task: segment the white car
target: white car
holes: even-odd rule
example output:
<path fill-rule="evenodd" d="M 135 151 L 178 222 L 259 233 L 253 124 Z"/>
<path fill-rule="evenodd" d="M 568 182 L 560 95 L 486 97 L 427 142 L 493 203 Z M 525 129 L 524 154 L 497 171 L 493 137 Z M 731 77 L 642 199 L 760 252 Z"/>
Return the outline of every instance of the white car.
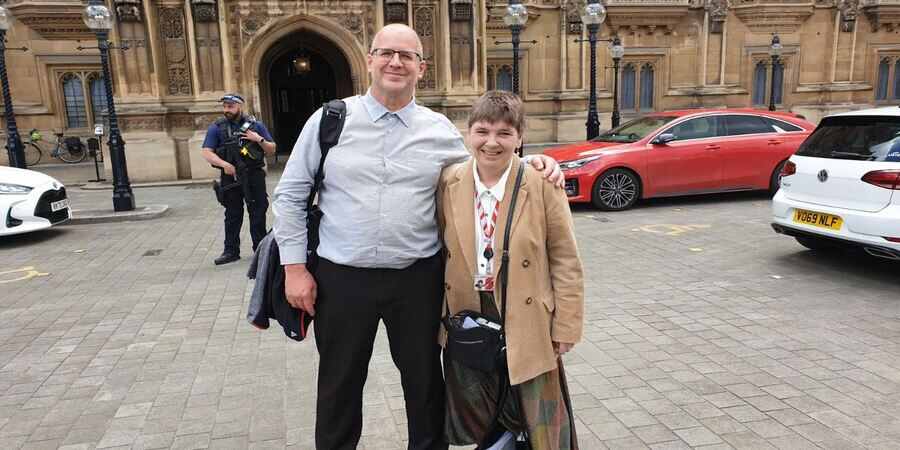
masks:
<path fill-rule="evenodd" d="M 69 201 L 63 184 L 51 177 L 36 171 L 0 166 L 0 236 L 24 233 L 46 228 L 66 222 L 70 219 Z"/>
<path fill-rule="evenodd" d="M 832 115 L 824 118 L 814 132 L 804 142 L 783 168 L 780 189 L 773 199 L 773 227 L 776 232 L 795 237 L 800 244 L 814 250 L 838 247 L 851 247 L 865 250 L 869 255 L 900 261 L 900 107 L 886 107 Z"/>

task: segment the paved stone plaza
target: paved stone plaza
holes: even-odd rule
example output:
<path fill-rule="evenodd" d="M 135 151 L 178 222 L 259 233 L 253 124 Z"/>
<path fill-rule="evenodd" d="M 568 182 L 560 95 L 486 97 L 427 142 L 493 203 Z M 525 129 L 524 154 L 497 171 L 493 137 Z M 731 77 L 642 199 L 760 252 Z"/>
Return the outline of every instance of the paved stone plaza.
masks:
<path fill-rule="evenodd" d="M 769 448 L 900 448 L 900 265 L 845 255 L 815 255 L 769 229 L 769 197 L 752 193 L 651 201 L 624 213 L 602 213 L 578 206 L 573 212 L 587 280 L 585 339 L 565 358 L 582 449 Z M 168 216 L 152 221 L 68 226 L 0 241 L 0 449 L 187 448 L 312 449 L 317 355 L 312 342 L 293 343 L 278 329 L 260 332 L 244 320 L 251 284 L 244 276 L 249 262 L 249 236 L 244 228 L 244 260 L 227 266 L 212 266 L 223 240 L 222 212 L 207 186 L 134 189 L 138 205 L 165 203 L 171 207 Z M 384 332 L 379 334 L 366 388 L 362 449 L 405 449 L 405 418 L 399 375 L 392 363 Z M 75 208 L 111 207 L 111 192 L 73 189 L 69 191 Z"/>

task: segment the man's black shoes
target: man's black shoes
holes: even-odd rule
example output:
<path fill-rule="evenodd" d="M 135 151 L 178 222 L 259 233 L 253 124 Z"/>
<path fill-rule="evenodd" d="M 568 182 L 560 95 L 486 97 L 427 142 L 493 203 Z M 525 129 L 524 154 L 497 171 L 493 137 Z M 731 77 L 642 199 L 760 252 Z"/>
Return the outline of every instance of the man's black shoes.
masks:
<path fill-rule="evenodd" d="M 229 253 L 224 253 L 214 260 L 215 265 L 222 265 L 230 263 L 239 260 L 240 256 L 235 254 Z"/>

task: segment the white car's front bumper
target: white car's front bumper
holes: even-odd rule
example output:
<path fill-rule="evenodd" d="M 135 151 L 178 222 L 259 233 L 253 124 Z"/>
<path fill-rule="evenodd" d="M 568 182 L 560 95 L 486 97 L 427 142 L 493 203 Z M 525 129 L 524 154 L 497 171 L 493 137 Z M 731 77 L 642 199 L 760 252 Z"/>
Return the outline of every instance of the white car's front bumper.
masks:
<path fill-rule="evenodd" d="M 68 221 L 71 217 L 69 207 L 53 212 L 50 204 L 67 198 L 65 188 L 58 184 L 54 187 L 53 183 L 47 183 L 35 187 L 28 193 L 24 195 L 3 195 L 0 199 L 0 235 L 11 235 L 25 233 L 51 227 Z"/>
<path fill-rule="evenodd" d="M 864 248 L 874 248 L 891 254 L 900 260 L 900 242 L 891 242 L 884 237 L 900 238 L 900 204 L 892 203 L 882 210 L 875 212 L 868 212 L 830 207 L 788 199 L 783 191 L 779 191 L 772 199 L 773 227 L 777 232 L 793 236 L 807 236 L 825 238 L 840 244 Z M 794 213 L 796 209 L 818 212 L 839 216 L 843 221 L 840 231 L 794 222 Z"/>

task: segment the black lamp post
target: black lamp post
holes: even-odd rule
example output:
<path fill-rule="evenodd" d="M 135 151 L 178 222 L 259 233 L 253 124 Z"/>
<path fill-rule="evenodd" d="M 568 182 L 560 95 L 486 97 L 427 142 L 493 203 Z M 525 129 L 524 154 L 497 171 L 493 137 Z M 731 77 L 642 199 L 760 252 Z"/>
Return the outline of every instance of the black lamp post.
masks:
<path fill-rule="evenodd" d="M 619 89 L 618 79 L 619 71 L 620 61 L 624 54 L 625 49 L 621 42 L 621 40 L 618 36 L 614 36 L 610 46 L 610 51 L 613 62 L 614 79 L 613 94 L 613 109 L 611 117 L 611 124 L 613 129 L 620 125 L 620 116 L 618 99 Z"/>
<path fill-rule="evenodd" d="M 504 17 L 504 21 L 510 29 L 511 33 L 511 41 L 513 48 L 513 92 L 519 95 L 519 55 L 520 35 L 523 28 L 527 22 L 528 16 L 527 8 L 521 4 L 521 0 L 511 0 L 508 5 L 506 14 Z"/>
<path fill-rule="evenodd" d="M 779 59 L 783 49 L 783 47 L 777 34 L 773 35 L 769 51 L 772 61 L 770 89 L 770 96 L 768 110 L 771 111 L 776 111 L 775 102 L 775 81 L 776 67 L 779 63 Z"/>
<path fill-rule="evenodd" d="M 7 129 L 7 148 L 9 163 L 9 167 L 26 168 L 24 152 L 24 148 L 19 135 L 17 127 L 9 85 L 5 61 L 5 53 L 6 49 L 5 36 L 6 32 L 11 26 L 11 19 L 9 11 L 4 7 L 0 5 L 0 84 L 2 84 L 2 93 L 4 104 L 4 111 Z"/>
<path fill-rule="evenodd" d="M 602 4 L 598 2 L 593 2 L 585 5 L 582 16 L 582 23 L 586 25 L 588 32 L 588 39 L 590 51 L 590 79 L 589 83 L 590 89 L 589 97 L 588 114 L 586 124 L 586 136 L 588 140 L 592 139 L 599 135 L 599 122 L 597 108 L 596 77 L 596 52 L 597 34 L 600 26 L 606 18 L 606 11 Z"/>
<path fill-rule="evenodd" d="M 124 146 L 118 125 L 113 96 L 112 85 L 112 80 L 109 67 L 109 49 L 112 47 L 108 40 L 109 32 L 112 26 L 112 21 L 109 9 L 104 5 L 102 0 L 90 0 L 84 12 L 84 20 L 88 27 L 96 32 L 101 59 L 110 129 L 108 146 L 113 175 L 113 202 L 114 212 L 135 210 L 135 203 L 128 176 Z"/>

